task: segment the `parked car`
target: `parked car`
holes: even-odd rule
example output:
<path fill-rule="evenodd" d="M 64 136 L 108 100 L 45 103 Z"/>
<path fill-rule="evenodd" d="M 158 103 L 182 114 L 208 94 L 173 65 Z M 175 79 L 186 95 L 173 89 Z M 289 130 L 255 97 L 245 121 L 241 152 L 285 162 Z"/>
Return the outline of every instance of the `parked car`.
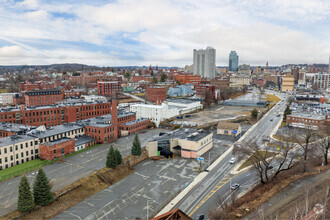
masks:
<path fill-rule="evenodd" d="M 270 121 L 273 121 L 273 119 L 270 119 Z"/>
<path fill-rule="evenodd" d="M 274 167 L 270 165 L 269 164 L 268 169 L 272 169 Z"/>
<path fill-rule="evenodd" d="M 237 183 L 235 183 L 231 185 L 231 189 L 234 190 L 239 189 L 240 185 Z"/>
<path fill-rule="evenodd" d="M 231 164 L 235 163 L 236 159 L 233 157 L 232 157 L 229 162 Z"/>

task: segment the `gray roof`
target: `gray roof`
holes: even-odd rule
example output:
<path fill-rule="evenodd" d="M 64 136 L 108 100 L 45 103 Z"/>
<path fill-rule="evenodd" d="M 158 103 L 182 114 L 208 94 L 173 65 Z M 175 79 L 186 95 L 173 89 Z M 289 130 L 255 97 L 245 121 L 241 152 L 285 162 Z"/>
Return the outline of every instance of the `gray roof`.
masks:
<path fill-rule="evenodd" d="M 43 131 L 32 130 L 30 134 L 32 136 L 40 138 L 44 138 L 49 137 L 55 135 L 56 135 L 67 132 L 72 131 L 83 128 L 84 126 L 76 124 L 77 123 L 67 123 L 69 124 L 64 124 L 52 127 L 47 128 L 46 131 L 43 132 Z"/>
<path fill-rule="evenodd" d="M 294 113 L 286 116 L 290 117 L 288 116 L 301 118 L 308 119 L 321 120 L 325 119 L 325 115 L 312 114 L 300 113 Z"/>
<path fill-rule="evenodd" d="M 83 144 L 88 143 L 95 140 L 95 139 L 92 138 L 88 136 L 84 135 L 80 136 L 76 136 L 75 139 L 75 146 L 78 146 Z"/>
<path fill-rule="evenodd" d="M 63 137 L 63 138 L 58 139 L 53 141 L 49 141 L 43 144 L 45 146 L 50 146 L 66 142 L 72 140 L 72 138 Z"/>
<path fill-rule="evenodd" d="M 166 101 L 170 104 L 171 102 L 174 103 L 186 104 L 190 104 L 196 102 L 200 102 L 200 100 L 196 99 L 181 98 L 179 99 L 167 99 Z"/>
<path fill-rule="evenodd" d="M 0 130 L 2 131 L 13 132 L 17 132 L 26 131 L 34 128 L 37 126 L 32 126 L 20 124 L 10 123 L 5 122 L 1 122 L 0 125 Z"/>
<path fill-rule="evenodd" d="M 154 142 L 155 141 L 167 140 L 176 138 L 181 139 L 185 139 L 191 141 L 198 141 L 207 136 L 211 134 L 213 132 L 206 131 L 202 129 L 198 130 L 189 128 L 180 128 L 180 129 L 173 131 L 167 133 L 161 136 L 154 138 Z"/>
<path fill-rule="evenodd" d="M 15 135 L 8 137 L 0 138 L 0 147 L 5 147 L 10 145 L 14 145 L 19 143 L 36 139 L 36 137 L 33 137 L 29 135 Z"/>
<path fill-rule="evenodd" d="M 125 125 L 129 125 L 127 126 L 133 125 L 137 123 L 142 122 L 148 120 L 147 118 L 142 118 L 135 120 L 124 123 L 122 124 Z"/>

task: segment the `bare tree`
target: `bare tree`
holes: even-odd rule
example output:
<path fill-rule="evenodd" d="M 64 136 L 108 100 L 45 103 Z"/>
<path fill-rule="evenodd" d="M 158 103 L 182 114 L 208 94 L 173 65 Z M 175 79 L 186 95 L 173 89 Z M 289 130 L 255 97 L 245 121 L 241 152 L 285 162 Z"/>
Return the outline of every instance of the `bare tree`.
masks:
<path fill-rule="evenodd" d="M 308 126 L 306 127 L 297 131 L 302 131 L 298 133 L 296 131 L 292 136 L 293 139 L 297 144 L 301 151 L 302 150 L 303 164 L 303 172 L 306 172 L 307 170 L 307 160 L 309 159 L 309 155 L 312 150 L 313 146 L 313 144 L 311 144 L 311 142 L 315 136 L 313 130 Z"/>
<path fill-rule="evenodd" d="M 295 164 L 294 161 L 297 157 L 297 154 L 294 149 L 294 143 L 293 143 L 289 134 L 287 134 L 282 136 L 280 142 L 279 140 L 279 145 L 278 149 L 279 153 L 275 160 L 278 164 L 279 166 L 277 167 L 273 177 L 274 178 L 280 173 L 287 170 L 291 169 L 294 165 Z"/>
<path fill-rule="evenodd" d="M 317 138 L 319 139 L 317 144 L 316 145 L 322 153 L 321 152 L 322 158 L 322 165 L 328 165 L 328 154 L 330 147 L 329 137 L 330 135 L 330 126 L 326 124 L 323 125 L 319 127 L 319 131 L 317 134 Z"/>
<path fill-rule="evenodd" d="M 253 167 L 257 172 L 260 179 L 260 183 L 263 184 L 269 182 L 270 178 L 268 171 L 269 171 L 269 165 L 274 159 L 276 155 L 274 152 L 271 152 L 271 147 L 267 145 L 263 148 L 255 142 L 253 141 L 250 141 L 235 145 L 233 153 L 246 158 L 250 161 Z"/>
<path fill-rule="evenodd" d="M 289 96 L 287 99 L 287 102 L 289 106 L 291 105 L 294 100 L 294 97 L 293 96 Z"/>

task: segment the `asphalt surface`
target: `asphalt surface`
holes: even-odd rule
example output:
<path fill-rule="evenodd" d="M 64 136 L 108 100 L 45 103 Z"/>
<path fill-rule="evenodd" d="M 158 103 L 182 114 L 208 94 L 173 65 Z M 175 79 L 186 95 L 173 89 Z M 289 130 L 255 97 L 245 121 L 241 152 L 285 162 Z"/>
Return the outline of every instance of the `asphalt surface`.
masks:
<path fill-rule="evenodd" d="M 195 187 L 175 206 L 179 208 L 191 217 L 194 218 L 199 214 L 203 214 L 207 220 L 209 211 L 214 211 L 221 205 L 219 201 L 229 202 L 231 199 L 249 189 L 252 185 L 256 184 L 259 180 L 254 170 L 250 170 L 236 174 L 237 175 L 230 174 L 230 171 L 235 168 L 235 164 L 229 164 L 229 161 L 232 156 L 231 152 Z M 286 106 L 286 102 L 283 101 L 273 107 L 268 114 L 263 116 L 259 121 L 257 126 L 249 130 L 244 140 L 252 140 L 262 144 L 262 140 L 270 135 L 272 131 L 283 115 L 279 117 L 275 116 L 280 112 L 283 112 Z M 241 186 L 238 190 L 234 191 L 230 189 L 230 184 L 234 183 L 238 183 Z M 284 94 L 275 93 L 281 98 L 284 99 Z"/>
<path fill-rule="evenodd" d="M 135 134 L 128 136 L 117 139 L 115 142 L 109 144 L 105 144 L 90 150 L 65 159 L 63 162 L 59 162 L 43 167 L 44 170 L 53 185 L 52 190 L 54 192 L 86 176 L 95 170 L 102 169 L 105 165 L 105 157 L 111 144 L 115 147 L 119 149 L 123 157 L 130 155 L 131 148 Z M 19 176 L 0 183 L 0 217 L 12 211 L 16 210 L 17 204 L 18 186 L 21 177 Z M 163 129 L 152 129 L 143 133 L 139 133 L 139 137 L 143 147 L 148 140 L 149 139 L 156 135 L 167 130 Z M 37 173 L 34 170 L 33 172 L 25 173 L 32 187 L 33 186 L 33 182 Z"/>
<path fill-rule="evenodd" d="M 147 211 L 149 217 L 156 213 L 184 188 L 200 173 L 196 170 L 199 165 L 196 159 L 187 159 L 179 157 L 173 159 L 164 159 L 159 161 L 145 160 L 134 167 L 136 171 L 132 174 L 117 183 L 98 193 L 58 215 L 53 219 L 131 219 L 138 218 L 147 219 Z M 208 152 L 203 155 L 205 161 L 202 165 L 202 169 L 206 168 L 209 164 L 215 160 L 228 149 L 233 142 L 230 138 L 218 135 L 214 135 L 214 147 Z"/>

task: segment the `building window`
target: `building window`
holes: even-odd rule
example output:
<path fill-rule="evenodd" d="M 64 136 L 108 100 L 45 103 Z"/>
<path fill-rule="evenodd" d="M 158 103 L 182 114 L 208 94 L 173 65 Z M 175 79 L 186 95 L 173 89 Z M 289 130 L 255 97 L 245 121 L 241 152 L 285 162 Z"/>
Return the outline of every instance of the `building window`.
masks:
<path fill-rule="evenodd" d="M 62 154 L 64 154 L 64 148 L 62 148 L 61 151 Z"/>
<path fill-rule="evenodd" d="M 56 154 L 56 149 L 54 149 L 53 153 Z"/>

